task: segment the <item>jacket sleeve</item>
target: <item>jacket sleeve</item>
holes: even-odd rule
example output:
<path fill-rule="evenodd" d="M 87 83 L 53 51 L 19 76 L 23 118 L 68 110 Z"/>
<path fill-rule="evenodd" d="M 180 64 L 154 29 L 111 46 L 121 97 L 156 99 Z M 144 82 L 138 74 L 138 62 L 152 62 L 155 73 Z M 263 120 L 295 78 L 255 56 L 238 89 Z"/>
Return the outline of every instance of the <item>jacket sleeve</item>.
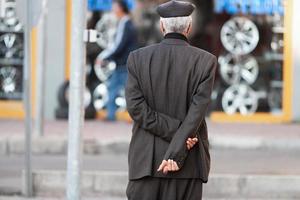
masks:
<path fill-rule="evenodd" d="M 165 114 L 157 112 L 149 107 L 139 85 L 138 79 L 136 73 L 134 61 L 132 53 L 128 57 L 127 65 L 128 71 L 128 78 L 125 93 L 126 91 L 126 97 L 127 109 L 131 117 L 140 127 L 153 134 L 169 142 L 170 142 L 173 136 L 179 127 L 181 123 L 181 121 L 177 119 L 171 117 Z"/>
<path fill-rule="evenodd" d="M 110 60 L 114 59 L 117 55 L 123 51 L 128 43 L 129 39 L 130 41 L 131 31 L 129 26 L 129 22 L 127 20 L 127 22 L 120 25 L 121 26 L 120 31 L 117 32 L 117 34 L 116 39 L 114 43 L 110 48 L 106 49 L 99 54 L 98 58 L 99 58 L 102 60 Z"/>
<path fill-rule="evenodd" d="M 178 130 L 176 132 L 165 154 L 164 159 L 165 160 L 171 159 L 175 160 L 180 168 L 183 166 L 185 159 L 188 155 L 188 151 L 185 143 L 188 137 L 190 137 L 196 132 L 205 116 L 207 108 L 211 98 L 211 94 L 213 86 L 215 73 L 217 62 L 215 57 L 214 57 L 208 61 L 208 65 L 203 77 L 199 82 L 195 91 L 192 98 L 191 103 L 186 116 Z"/>

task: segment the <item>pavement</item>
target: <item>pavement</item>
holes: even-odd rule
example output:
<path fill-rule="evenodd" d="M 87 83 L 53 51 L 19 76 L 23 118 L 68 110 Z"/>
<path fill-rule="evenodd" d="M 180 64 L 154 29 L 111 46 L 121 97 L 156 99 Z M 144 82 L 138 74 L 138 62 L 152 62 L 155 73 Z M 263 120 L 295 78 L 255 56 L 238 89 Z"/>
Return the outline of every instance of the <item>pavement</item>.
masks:
<path fill-rule="evenodd" d="M 19 196 L 0 196 L 0 200 L 65 200 L 65 198 L 60 198 L 42 197 L 33 197 L 31 198 Z M 104 196 L 99 196 L 97 197 L 83 197 L 82 200 L 126 200 L 128 199 L 120 197 Z M 202 200 L 274 200 L 274 199 L 250 198 L 252 199 L 246 198 L 248 199 L 242 198 L 209 198 L 205 198 Z M 288 199 L 275 199 L 278 200 L 290 200 Z"/>
<path fill-rule="evenodd" d="M 67 198 L 63 197 L 31 197 L 31 198 L 20 196 L 0 196 L 0 200 L 64 200 Z M 121 197 L 105 196 L 100 196 L 100 195 L 96 197 L 83 197 L 82 200 L 114 200 L 126 200 L 126 199 Z"/>
<path fill-rule="evenodd" d="M 211 147 L 212 164 L 211 177 L 205 193 L 209 199 L 223 200 L 254 199 L 300 199 L 300 124 L 285 124 L 215 123 L 208 120 L 209 136 Z M 124 190 L 127 180 L 127 152 L 131 134 L 132 123 L 124 122 L 105 122 L 94 120 L 85 122 L 83 132 L 84 153 L 83 162 L 83 169 L 86 179 L 84 190 L 89 194 L 97 191 L 97 199 L 118 200 L 124 199 Z M 59 199 L 44 194 L 50 192 L 64 194 L 65 181 L 67 138 L 68 122 L 64 120 L 60 121 L 46 121 L 44 136 L 37 136 L 34 132 L 32 141 L 34 180 L 36 193 L 43 195 L 40 199 L 50 200 Z M 16 196 L 0 196 L 0 199 L 21 199 L 22 177 L 22 171 L 24 167 L 24 124 L 22 120 L 0 120 L 0 195 L 18 195 Z M 120 187 L 114 188 L 115 184 Z"/>
<path fill-rule="evenodd" d="M 208 121 L 210 143 L 213 148 L 256 149 L 300 150 L 300 124 L 271 124 L 229 123 L 217 123 Z M 83 133 L 84 153 L 89 154 L 112 153 L 124 152 L 128 147 L 131 135 L 131 130 L 132 124 L 125 122 L 106 122 L 94 120 L 92 121 L 86 121 L 84 125 Z M 67 146 L 68 123 L 64 120 L 59 121 L 49 121 L 45 122 L 45 131 L 43 136 L 41 137 L 33 133 L 32 146 L 32 150 L 34 154 L 66 154 Z M 0 136 L 0 155 L 20 154 L 24 153 L 24 122 L 21 120 L 0 120 L 0 125 L 1 129 Z"/>
<path fill-rule="evenodd" d="M 33 197 L 31 198 L 19 196 L 0 196 L 0 200 L 65 200 L 65 198 L 60 198 L 42 197 Z M 126 198 L 109 196 L 100 196 L 96 197 L 83 197 L 82 200 L 127 200 Z M 228 198 L 207 198 L 202 199 L 205 200 L 246 200 L 246 199 L 242 198 L 234 198 L 236 199 Z M 275 199 L 256 199 L 258 198 L 252 199 L 248 199 L 248 197 L 247 200 L 273 200 Z M 287 199 L 276 199 L 279 200 L 289 200 Z"/>
<path fill-rule="evenodd" d="M 236 184 L 240 185 L 247 180 L 252 180 L 257 177 L 266 182 L 265 184 L 277 184 L 276 180 L 282 183 L 282 179 L 290 178 L 290 180 L 294 180 L 295 177 L 299 177 L 296 181 L 291 181 L 295 185 L 300 186 L 300 165 L 299 152 L 293 151 L 263 150 L 257 150 L 215 149 L 211 149 L 212 168 L 211 173 L 212 177 L 210 181 L 211 184 Z M 88 155 L 83 155 L 83 171 L 91 176 L 95 176 L 92 187 L 90 181 L 84 181 L 84 188 L 88 188 L 88 193 L 90 193 L 90 187 L 96 188 L 98 192 L 103 193 L 102 189 L 106 187 L 105 195 L 111 194 L 120 196 L 122 194 L 127 181 L 127 154 L 125 152 L 117 154 L 110 154 Z M 61 195 L 65 186 L 65 182 L 64 178 L 66 169 L 67 159 L 65 155 L 34 155 L 32 159 L 33 170 L 35 173 L 35 179 L 36 190 L 39 194 L 44 195 L 50 192 L 54 192 Z M 0 194 L 13 195 L 21 195 L 22 171 L 24 168 L 24 157 L 21 155 L 0 156 Z M 112 184 L 113 179 L 117 182 Z M 229 181 L 224 183 L 224 179 Z M 121 184 L 113 188 L 116 184 Z M 268 175 L 268 178 L 263 177 Z M 229 192 L 225 191 L 226 195 Z M 215 197 L 213 194 L 211 198 Z M 103 185 L 105 182 L 107 185 Z"/>

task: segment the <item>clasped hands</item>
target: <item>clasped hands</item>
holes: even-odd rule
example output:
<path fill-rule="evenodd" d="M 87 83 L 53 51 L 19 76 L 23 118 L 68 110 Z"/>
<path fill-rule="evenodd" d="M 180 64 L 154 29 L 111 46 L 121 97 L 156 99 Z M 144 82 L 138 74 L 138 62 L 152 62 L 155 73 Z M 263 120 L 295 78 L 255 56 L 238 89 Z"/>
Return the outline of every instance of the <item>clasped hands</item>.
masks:
<path fill-rule="evenodd" d="M 161 171 L 165 174 L 166 174 L 170 171 L 177 171 L 181 168 L 179 168 L 176 161 L 170 159 L 168 160 L 163 160 L 159 167 L 157 171 Z M 198 142 L 198 138 L 196 137 L 192 138 L 188 138 L 186 142 L 186 146 L 188 150 L 192 149 L 194 145 Z"/>

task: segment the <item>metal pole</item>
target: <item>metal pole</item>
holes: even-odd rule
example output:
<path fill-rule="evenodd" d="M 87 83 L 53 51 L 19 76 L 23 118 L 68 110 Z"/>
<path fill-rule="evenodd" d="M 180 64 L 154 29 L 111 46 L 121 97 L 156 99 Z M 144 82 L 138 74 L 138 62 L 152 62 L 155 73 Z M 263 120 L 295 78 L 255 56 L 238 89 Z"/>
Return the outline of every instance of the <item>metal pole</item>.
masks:
<path fill-rule="evenodd" d="M 47 14 L 47 0 L 43 0 L 42 4 L 42 12 L 38 25 L 38 55 L 39 55 L 37 59 L 37 82 L 36 86 L 37 90 L 36 95 L 36 116 L 35 131 L 33 132 L 39 136 L 43 136 L 44 134 L 44 98 L 45 94 L 44 92 L 45 86 L 46 54 L 46 45 L 47 43 L 46 38 L 47 28 L 46 24 Z"/>
<path fill-rule="evenodd" d="M 82 0 L 72 0 L 72 7 L 71 11 L 72 15 L 71 32 L 71 48 L 71 66 L 70 89 L 69 121 L 68 149 L 67 174 L 67 200 L 80 200 L 81 196 L 80 188 L 81 178 L 81 168 L 82 146 L 81 134 L 82 132 L 84 116 L 83 97 L 84 86 L 85 80 L 85 44 L 83 39 L 86 22 L 86 1 Z"/>
<path fill-rule="evenodd" d="M 24 90 L 24 96 L 25 118 L 25 181 L 24 190 L 25 196 L 29 197 L 33 195 L 32 181 L 32 177 L 31 154 L 31 143 L 32 121 L 32 110 L 31 105 L 32 107 L 31 94 L 31 55 L 31 28 L 32 22 L 31 15 L 32 11 L 31 0 L 26 0 L 26 22 L 24 34 L 25 34 L 25 47 L 24 70 L 24 82 L 23 86 Z"/>

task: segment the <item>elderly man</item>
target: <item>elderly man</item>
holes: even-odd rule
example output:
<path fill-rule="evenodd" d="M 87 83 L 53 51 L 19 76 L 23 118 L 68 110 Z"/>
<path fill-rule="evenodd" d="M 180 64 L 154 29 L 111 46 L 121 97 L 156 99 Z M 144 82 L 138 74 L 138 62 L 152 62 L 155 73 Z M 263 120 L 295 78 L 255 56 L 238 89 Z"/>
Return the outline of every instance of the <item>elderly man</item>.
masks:
<path fill-rule="evenodd" d="M 134 121 L 132 137 L 129 150 L 129 181 L 126 192 L 129 200 L 200 200 L 202 196 L 202 183 L 207 182 L 210 168 L 210 161 L 209 148 L 205 118 L 206 110 L 210 101 L 217 61 L 215 56 L 203 50 L 190 46 L 188 42 L 187 37 L 191 30 L 192 20 L 191 15 L 194 9 L 194 5 L 188 2 L 172 0 L 157 7 L 157 12 L 161 16 L 160 25 L 164 38 L 161 43 L 136 50 L 129 54 L 127 63 L 128 71 L 128 80 L 126 88 L 126 97 L 128 112 Z"/>

